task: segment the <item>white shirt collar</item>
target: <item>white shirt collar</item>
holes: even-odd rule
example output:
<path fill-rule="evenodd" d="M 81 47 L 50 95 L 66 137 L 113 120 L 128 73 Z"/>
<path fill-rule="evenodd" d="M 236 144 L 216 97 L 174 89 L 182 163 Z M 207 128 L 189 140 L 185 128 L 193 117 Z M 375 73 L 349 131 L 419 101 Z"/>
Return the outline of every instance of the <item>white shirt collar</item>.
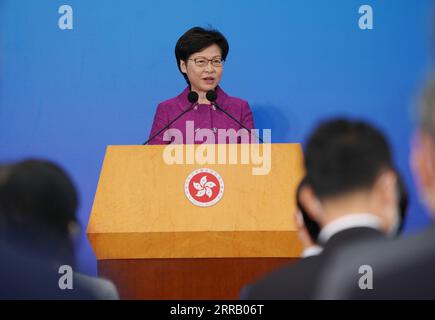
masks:
<path fill-rule="evenodd" d="M 310 257 L 312 256 L 316 256 L 320 254 L 323 250 L 323 248 L 317 245 L 313 245 L 313 246 L 306 248 L 302 253 L 301 257 L 304 258 Z"/>
<path fill-rule="evenodd" d="M 353 213 L 355 214 L 350 214 L 332 221 L 323 227 L 319 235 L 319 241 L 322 243 L 326 243 L 332 236 L 341 231 L 348 229 L 359 227 L 366 227 L 378 230 L 382 229 L 381 228 L 381 221 L 378 217 L 373 214 L 367 213 Z"/>

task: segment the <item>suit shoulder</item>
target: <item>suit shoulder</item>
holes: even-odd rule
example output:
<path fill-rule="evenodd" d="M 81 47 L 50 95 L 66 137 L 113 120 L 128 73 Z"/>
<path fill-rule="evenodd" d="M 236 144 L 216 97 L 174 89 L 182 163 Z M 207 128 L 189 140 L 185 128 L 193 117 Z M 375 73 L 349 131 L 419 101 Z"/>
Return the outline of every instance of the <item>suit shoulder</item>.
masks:
<path fill-rule="evenodd" d="M 115 285 L 110 281 L 103 278 L 92 277 L 79 273 L 74 272 L 74 280 L 76 281 L 84 287 L 90 290 L 95 295 L 96 299 L 101 300 L 119 300 L 119 295 Z"/>
<path fill-rule="evenodd" d="M 317 257 L 312 257 L 308 258 L 305 258 L 294 263 L 289 263 L 278 269 L 273 271 L 254 283 L 250 285 L 246 295 L 248 299 L 305 299 L 310 297 L 312 293 L 312 287 L 318 274 L 317 267 L 319 265 Z"/>
<path fill-rule="evenodd" d="M 163 101 L 158 104 L 158 107 L 163 108 L 169 108 L 174 106 L 177 105 L 177 97 L 175 97 Z"/>

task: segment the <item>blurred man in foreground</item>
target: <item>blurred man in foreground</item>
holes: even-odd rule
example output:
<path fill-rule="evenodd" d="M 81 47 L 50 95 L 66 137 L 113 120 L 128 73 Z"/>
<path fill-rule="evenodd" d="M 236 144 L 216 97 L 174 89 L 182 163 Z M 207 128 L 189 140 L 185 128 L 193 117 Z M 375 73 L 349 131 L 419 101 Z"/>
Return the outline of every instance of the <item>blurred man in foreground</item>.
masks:
<path fill-rule="evenodd" d="M 72 290 L 62 290 L 58 280 L 63 276 L 59 272 L 60 266 L 67 266 L 71 270 L 75 270 L 75 262 L 73 238 L 78 235 L 79 229 L 76 214 L 78 203 L 78 196 L 75 188 L 70 178 L 61 168 L 51 162 L 36 160 L 25 161 L 0 167 L 0 237 L 2 260 L 0 268 L 1 276 L 15 290 L 9 290 L 3 285 L 1 295 L 5 298 L 18 299 L 22 298 L 53 299 L 114 299 L 119 298 L 116 289 L 111 282 L 87 276 L 74 272 L 72 280 Z M 12 256 L 13 260 L 8 260 L 8 256 Z"/>
<path fill-rule="evenodd" d="M 381 132 L 366 123 L 341 119 L 322 123 L 308 139 L 305 151 L 305 162 L 307 186 L 301 190 L 301 200 L 307 212 L 321 227 L 318 242 L 323 248 L 322 253 L 276 271 L 244 290 L 244 298 L 251 299 L 313 299 L 316 295 L 316 290 L 324 265 L 334 253 L 347 246 L 352 246 L 360 242 L 375 240 L 387 241 L 386 235 L 395 234 L 399 218 L 397 176 L 388 144 Z"/>
<path fill-rule="evenodd" d="M 364 244 L 357 248 L 358 254 L 349 249 L 336 254 L 325 269 L 317 297 L 324 299 L 435 299 L 435 223 L 433 223 L 428 228 L 418 234 L 389 243 L 377 243 L 373 245 Z M 421 199 L 426 205 L 433 219 L 435 218 L 435 75 L 434 73 L 423 93 L 419 108 L 419 123 L 413 141 L 412 148 L 411 163 L 418 186 Z M 360 272 L 363 269 L 367 271 Z"/>

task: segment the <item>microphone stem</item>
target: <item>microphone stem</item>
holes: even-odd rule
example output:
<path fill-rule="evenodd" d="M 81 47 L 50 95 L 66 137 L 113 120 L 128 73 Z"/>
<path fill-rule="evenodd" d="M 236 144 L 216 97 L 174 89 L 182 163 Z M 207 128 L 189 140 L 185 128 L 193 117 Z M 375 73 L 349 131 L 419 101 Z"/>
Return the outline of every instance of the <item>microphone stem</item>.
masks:
<path fill-rule="evenodd" d="M 180 114 L 168 124 L 160 130 L 154 135 L 142 144 L 145 145 L 146 145 L 155 138 L 159 135 L 165 130 L 167 129 L 176 121 L 182 116 L 193 108 L 196 103 L 194 103 L 188 108 Z"/>
<path fill-rule="evenodd" d="M 246 129 L 251 135 L 251 130 L 247 128 L 243 124 L 230 114 L 218 105 L 219 104 L 214 103 L 213 104 L 215 107 L 223 112 L 229 117 L 237 123 L 243 128 Z M 259 137 L 255 135 L 256 138 L 262 143 L 264 143 L 264 141 Z"/>

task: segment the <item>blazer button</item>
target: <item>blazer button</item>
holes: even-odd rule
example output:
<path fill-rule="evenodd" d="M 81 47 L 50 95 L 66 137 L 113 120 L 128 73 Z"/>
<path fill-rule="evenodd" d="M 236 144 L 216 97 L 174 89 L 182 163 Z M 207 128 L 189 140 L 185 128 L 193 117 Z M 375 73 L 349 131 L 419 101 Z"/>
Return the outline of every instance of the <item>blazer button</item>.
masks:
<path fill-rule="evenodd" d="M 192 109 L 197 110 L 198 108 L 198 106 L 196 106 Z"/>

